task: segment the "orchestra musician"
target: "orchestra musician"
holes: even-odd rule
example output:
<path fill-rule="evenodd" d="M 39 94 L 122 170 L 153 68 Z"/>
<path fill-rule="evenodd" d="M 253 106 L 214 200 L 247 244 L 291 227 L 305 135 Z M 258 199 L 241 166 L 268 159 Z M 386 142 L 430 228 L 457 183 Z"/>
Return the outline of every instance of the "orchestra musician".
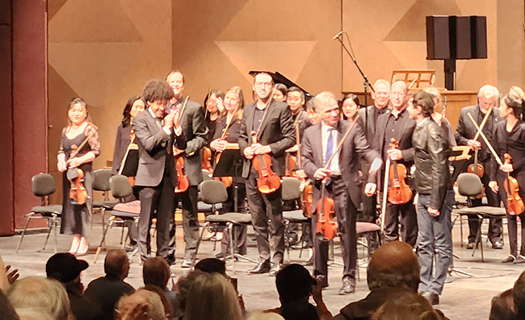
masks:
<path fill-rule="evenodd" d="M 342 119 L 351 121 L 355 119 L 356 119 L 358 112 L 359 108 L 358 99 L 356 95 L 350 93 L 350 94 L 345 95 L 345 96 L 342 101 L 341 108 L 342 114 L 341 112 Z"/>
<path fill-rule="evenodd" d="M 284 170 L 285 150 L 295 144 L 295 135 L 291 115 L 285 103 L 274 101 L 271 96 L 274 83 L 270 73 L 258 73 L 254 78 L 253 88 L 256 101 L 245 108 L 241 125 L 239 140 L 241 154 L 245 157 L 242 175 L 246 180 L 246 187 L 249 210 L 252 215 L 252 222 L 255 230 L 260 261 L 250 272 L 251 274 L 271 272 L 273 274 L 278 271 L 283 261 L 284 247 L 284 226 L 282 216 L 282 206 L 281 187 L 269 194 L 265 194 L 260 191 L 257 184 L 258 173 L 252 164 L 252 160 L 259 155 L 271 155 L 271 169 L 279 176 L 283 176 Z M 252 131 L 257 141 L 253 144 Z"/>
<path fill-rule="evenodd" d="M 340 120 L 339 107 L 335 96 L 329 92 L 322 92 L 314 98 L 315 108 L 320 113 L 321 122 L 306 129 L 302 142 L 302 153 L 303 169 L 309 178 L 318 182 L 328 177 L 329 182 L 326 190 L 335 203 L 335 214 L 337 218 L 337 232 L 341 239 L 344 265 L 342 284 L 339 294 L 349 294 L 355 291 L 357 253 L 356 230 L 356 224 L 357 206 L 361 193 L 358 174 L 359 160 L 361 155 L 369 162 L 372 176 L 381 166 L 382 162 L 377 152 L 369 147 L 362 129 L 357 123 L 344 120 Z M 314 274 L 323 287 L 328 286 L 328 270 L 327 266 L 329 241 L 320 239 L 317 234 L 314 238 Z M 313 207 L 316 208 L 321 197 L 319 183 L 314 183 Z M 312 232 L 316 234 L 316 228 L 320 213 L 317 209 L 312 220 Z M 339 151 L 336 148 L 345 133 L 352 125 L 350 133 Z M 376 183 L 368 183 L 366 189 L 369 194 L 375 192 Z M 336 152 L 339 152 L 334 157 L 328 168 L 325 168 L 327 160 Z"/>
<path fill-rule="evenodd" d="M 507 95 L 503 98 L 500 110 L 500 116 L 505 119 L 495 124 L 494 139 L 493 147 L 501 160 L 506 152 L 512 156 L 512 163 L 498 166 L 493 156 L 492 163 L 491 178 L 489 184 L 492 191 L 499 194 L 508 210 L 507 193 L 504 182 L 508 173 L 512 177 L 516 178 L 519 186 L 519 195 L 523 201 L 525 194 L 525 144 L 524 99 L 525 95 L 520 87 L 512 86 Z M 510 215 L 507 209 L 508 231 L 509 239 L 510 255 L 501 262 L 505 263 L 525 263 L 525 231 L 524 214 L 514 215 Z M 519 216 L 521 223 L 521 240 L 519 251 L 517 245 L 518 234 L 517 220 Z"/>
<path fill-rule="evenodd" d="M 184 166 L 185 174 L 189 181 L 189 186 L 186 191 L 175 194 L 175 209 L 180 201 L 182 205 L 183 225 L 185 248 L 184 259 L 181 266 L 184 268 L 191 268 L 195 262 L 195 257 L 199 233 L 199 226 L 197 213 L 198 191 L 198 186 L 203 179 L 201 165 L 201 149 L 206 145 L 207 131 L 204 116 L 203 107 L 198 103 L 194 101 L 186 99 L 183 95 L 184 85 L 184 75 L 179 71 L 173 71 L 168 74 L 166 79 L 173 91 L 174 96 L 169 107 L 170 111 L 182 112 L 181 119 L 181 125 L 182 133 L 186 140 L 186 147 L 182 149 L 180 156 L 184 158 Z M 170 263 L 174 264 L 175 258 L 175 231 L 176 227 L 174 223 L 170 232 L 172 252 L 170 255 Z M 182 111 L 185 100 L 186 104 Z"/>
<path fill-rule="evenodd" d="M 392 160 L 397 160 L 409 170 L 413 163 L 412 161 L 405 159 L 407 154 L 412 147 L 412 136 L 415 126 L 415 120 L 411 119 L 406 111 L 408 99 L 407 93 L 408 93 L 407 85 L 402 81 L 397 81 L 392 84 L 389 96 L 391 108 L 387 110 L 381 115 L 377 119 L 374 149 L 380 153 L 385 163 L 388 156 Z M 394 204 L 387 201 L 384 217 L 384 235 L 386 241 L 399 240 L 399 232 L 403 241 L 413 246 L 416 244 L 417 236 L 417 224 L 415 208 L 412 200 L 402 204 Z M 399 142 L 399 148 L 390 148 L 390 143 L 393 138 Z M 385 187 L 383 183 L 384 171 L 378 178 L 383 192 Z M 401 227 L 400 233 L 398 225 L 402 226 Z"/>
<path fill-rule="evenodd" d="M 177 184 L 177 179 L 173 151 L 173 146 L 183 149 L 187 146 L 181 130 L 177 112 L 168 112 L 168 103 L 173 97 L 173 91 L 165 81 L 159 80 L 151 80 L 145 86 L 142 96 L 148 108 L 137 115 L 132 124 L 139 150 L 139 163 L 135 181 L 138 188 L 141 207 L 138 225 L 138 235 L 139 249 L 142 262 L 148 258 L 149 234 L 151 219 L 156 211 L 157 221 L 156 227 L 157 233 L 157 256 L 162 256 L 168 263 L 172 262 L 170 257 L 171 251 L 169 244 L 169 229 L 173 218 L 175 193 L 174 189 Z"/>
<path fill-rule="evenodd" d="M 390 86 L 390 82 L 383 79 L 379 79 L 374 82 L 373 89 L 374 89 L 371 93 L 373 104 L 364 108 L 359 109 L 358 113 L 359 115 L 358 122 L 364 130 L 366 139 L 369 143 L 373 143 L 376 131 L 376 125 L 378 117 L 384 113 L 388 109 Z M 363 217 L 364 221 L 375 223 L 377 219 L 377 193 L 370 195 L 366 195 L 363 189 L 361 201 L 362 200 Z M 367 233 L 366 235 L 368 247 L 367 249 L 370 256 L 379 247 L 379 240 L 375 233 Z M 368 181 L 368 169 L 366 166 L 366 162 L 362 162 L 363 167 L 361 171 L 363 175 L 363 181 Z"/>
<path fill-rule="evenodd" d="M 70 102 L 67 113 L 68 119 L 68 124 L 62 131 L 57 159 L 57 166 L 59 171 L 63 173 L 63 198 L 62 219 L 60 232 L 63 234 L 72 234 L 73 238 L 69 252 L 76 255 L 83 255 L 87 254 L 88 248 L 88 243 L 86 238 L 88 225 L 92 209 L 92 185 L 93 181 L 92 170 L 92 165 L 94 158 L 100 154 L 100 142 L 97 127 L 89 121 L 88 116 L 86 102 L 80 98 L 75 98 Z M 81 170 L 84 176 L 83 187 L 86 189 L 82 196 L 87 196 L 87 200 L 83 203 L 79 202 L 78 199 L 72 199 L 70 192 L 73 182 L 71 177 L 78 174 L 77 168 Z M 81 186 L 83 182 L 78 181 Z M 79 187 L 76 183 L 74 187 Z"/>
<path fill-rule="evenodd" d="M 287 86 L 281 83 L 276 83 L 273 88 L 272 95 L 272 99 L 275 101 L 282 102 L 286 102 L 287 98 Z"/>
<path fill-rule="evenodd" d="M 490 167 L 490 152 L 484 140 L 480 137 L 476 140 L 472 140 L 476 136 L 477 130 L 469 118 L 468 113 L 472 116 L 479 127 L 490 111 L 482 131 L 493 146 L 494 142 L 493 134 L 496 123 L 500 121 L 499 111 L 497 107 L 500 94 L 496 87 L 489 85 L 484 85 L 479 89 L 478 96 L 478 105 L 468 106 L 461 109 L 455 136 L 458 145 L 465 145 L 470 147 L 478 152 L 477 156 L 478 162 L 486 168 Z M 503 249 L 502 236 L 502 219 L 498 218 L 491 218 L 489 224 L 488 237 L 491 242 L 494 249 Z M 488 185 L 490 178 L 488 174 L 484 174 L 481 178 L 487 200 L 487 205 L 492 206 L 499 207 L 501 202 L 499 194 L 493 192 Z M 470 214 L 468 218 L 469 230 L 467 249 L 473 249 L 480 224 L 480 219 Z M 470 205 L 475 207 L 482 205 L 482 198 L 477 199 L 470 199 Z M 465 161 L 464 166 L 461 171 L 465 172 L 468 164 L 473 163 Z"/>
<path fill-rule="evenodd" d="M 218 121 L 221 117 L 224 111 L 223 101 L 225 94 L 220 90 L 213 89 L 209 91 L 204 100 L 205 112 L 205 117 L 204 117 L 207 129 L 208 128 L 207 141 L 211 141 L 215 135 L 216 126 Z"/>
<path fill-rule="evenodd" d="M 448 140 L 445 133 L 441 127 L 432 117 L 434 110 L 434 96 L 420 89 L 414 96 L 407 109 L 410 118 L 417 122 L 412 137 L 412 148 L 404 154 L 406 160 L 413 160 L 416 169 L 414 179 L 417 196 L 416 206 L 417 210 L 418 235 L 417 242 L 417 252 L 421 266 L 419 290 L 422 294 L 432 305 L 439 304 L 439 296 L 442 292 L 452 257 L 451 220 L 450 216 L 454 199 L 454 192 L 450 178 L 448 158 L 449 150 Z"/>
<path fill-rule="evenodd" d="M 217 153 L 223 152 L 231 145 L 238 145 L 241 122 L 244 106 L 244 97 L 241 87 L 235 86 L 226 91 L 224 99 L 224 106 L 226 113 L 218 120 L 214 138 L 210 145 L 211 149 Z M 227 186 L 228 200 L 223 205 L 223 212 L 246 212 L 245 201 L 246 195 L 245 182 L 242 177 L 232 177 L 231 184 Z M 235 253 L 245 255 L 247 251 L 246 244 L 247 229 L 245 225 L 234 226 L 233 233 L 235 238 L 236 248 L 234 248 Z M 227 256 L 230 251 L 229 245 L 230 245 L 229 233 L 225 232 L 221 241 L 221 252 L 216 255 L 216 258 L 223 258 Z M 237 166 L 242 168 L 242 162 Z M 237 202 L 235 206 L 235 199 Z"/>

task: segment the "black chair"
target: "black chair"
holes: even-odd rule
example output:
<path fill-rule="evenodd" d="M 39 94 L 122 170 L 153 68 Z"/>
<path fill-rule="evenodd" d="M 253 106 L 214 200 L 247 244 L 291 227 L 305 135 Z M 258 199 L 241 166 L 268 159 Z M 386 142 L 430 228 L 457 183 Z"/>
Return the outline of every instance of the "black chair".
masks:
<path fill-rule="evenodd" d="M 481 257 L 481 261 L 484 262 L 484 257 L 483 244 L 481 240 L 483 220 L 489 220 L 492 218 L 506 218 L 506 210 L 500 207 L 484 206 L 478 206 L 476 207 L 459 208 L 457 211 L 459 218 L 473 216 L 480 219 L 480 223 L 476 237 L 474 248 L 472 254 L 474 256 L 477 246 L 480 245 Z M 470 173 L 461 173 L 458 177 L 457 182 L 459 194 L 468 198 L 477 196 L 483 192 L 483 185 L 480 179 L 476 174 Z M 463 237 L 461 229 L 461 242 Z"/>
<path fill-rule="evenodd" d="M 42 250 L 45 250 L 47 244 L 52 231 L 54 231 L 55 252 L 57 252 L 57 230 L 60 226 L 60 223 L 62 211 L 62 205 L 55 205 L 49 204 L 49 196 L 56 191 L 56 186 L 54 177 L 47 173 L 40 173 L 32 177 L 32 191 L 35 196 L 41 197 L 41 205 L 33 207 L 30 212 L 26 215 L 26 222 L 16 249 L 17 254 L 24 238 L 28 225 L 32 219 L 47 219 L 48 231 Z"/>
<path fill-rule="evenodd" d="M 291 234 L 292 230 L 291 229 L 292 225 L 299 225 L 303 231 L 305 227 L 310 229 L 311 219 L 305 216 L 303 209 L 296 209 L 292 210 L 283 210 L 283 218 L 285 226 L 285 246 L 289 261 L 290 259 L 290 249 L 291 245 L 290 240 L 292 238 Z M 301 201 L 301 182 L 298 178 L 292 177 L 282 177 L 281 192 L 283 202 L 284 201 Z M 301 237 L 299 258 L 301 258 L 305 241 L 304 237 Z"/>
<path fill-rule="evenodd" d="M 97 249 L 94 263 L 96 263 L 101 250 L 106 247 L 106 237 L 109 230 L 116 224 L 120 225 L 123 234 L 123 228 L 131 223 L 137 223 L 140 215 L 140 203 L 138 200 L 125 202 L 125 199 L 132 194 L 132 188 L 129 183 L 127 177 L 122 175 L 115 175 L 110 178 L 109 183 L 112 196 L 118 200 L 119 202 L 111 208 L 105 208 L 111 214 L 108 220 L 108 224 L 103 233 L 101 241 Z M 124 246 L 123 236 L 121 234 L 121 245 Z"/>
<path fill-rule="evenodd" d="M 228 198 L 226 188 L 222 182 L 214 180 L 204 180 L 199 186 L 202 201 L 212 206 L 212 210 L 216 213 L 207 216 L 197 244 L 196 253 L 198 252 L 204 231 L 207 227 L 212 226 L 223 229 L 223 231 L 229 232 L 230 238 L 231 257 L 233 257 L 233 270 L 235 273 L 235 261 L 238 259 L 242 259 L 257 263 L 255 260 L 234 253 L 236 246 L 236 242 L 233 233 L 234 226 L 249 225 L 251 224 L 251 215 L 242 213 L 230 212 L 219 214 L 217 210 L 215 210 L 216 206 L 225 202 Z"/>
<path fill-rule="evenodd" d="M 105 213 L 108 208 L 110 209 L 120 201 L 116 200 L 110 200 L 109 197 L 110 185 L 109 181 L 113 173 L 111 169 L 108 168 L 104 169 L 98 169 L 93 172 L 93 190 L 96 191 L 102 192 L 103 200 L 99 201 L 94 201 L 92 206 L 93 210 L 100 210 L 102 217 L 102 229 L 104 232 L 106 225 L 106 218 Z M 91 229 L 93 225 L 93 219 L 91 219 Z"/>

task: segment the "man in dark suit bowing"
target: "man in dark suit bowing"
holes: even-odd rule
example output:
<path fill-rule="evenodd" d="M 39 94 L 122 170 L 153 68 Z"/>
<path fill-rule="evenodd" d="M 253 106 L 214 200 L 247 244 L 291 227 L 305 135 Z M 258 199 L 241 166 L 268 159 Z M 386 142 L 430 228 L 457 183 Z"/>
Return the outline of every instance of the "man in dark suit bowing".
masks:
<path fill-rule="evenodd" d="M 295 136 L 291 114 L 286 103 L 271 100 L 272 89 L 274 84 L 271 76 L 267 73 L 259 73 L 254 78 L 253 89 L 257 100 L 245 108 L 241 125 L 239 140 L 240 149 L 245 158 L 242 175 L 246 180 L 246 189 L 249 209 L 251 213 L 253 226 L 256 233 L 257 244 L 260 258 L 260 263 L 249 273 L 265 273 L 270 271 L 272 261 L 273 263 L 272 275 L 278 271 L 283 261 L 284 251 L 284 225 L 282 219 L 282 205 L 281 188 L 269 194 L 264 194 L 259 190 L 257 185 L 258 173 L 252 165 L 252 160 L 256 155 L 269 154 L 272 158 L 272 169 L 279 177 L 283 176 L 285 167 L 285 150 L 289 148 L 295 144 Z M 252 138 L 254 134 L 258 142 L 253 143 Z"/>
<path fill-rule="evenodd" d="M 361 187 L 359 181 L 359 160 L 362 156 L 370 165 L 371 177 L 381 166 L 382 162 L 377 152 L 370 148 L 360 125 L 356 123 L 340 120 L 338 103 L 334 95 L 329 92 L 322 92 L 314 98 L 315 107 L 321 118 L 321 122 L 305 130 L 302 142 L 302 154 L 303 168 L 308 177 L 316 182 L 313 197 L 313 207 L 316 208 L 321 196 L 320 181 L 327 179 L 326 193 L 334 200 L 338 226 L 337 231 L 341 239 L 344 265 L 342 286 L 338 294 L 348 294 L 355 291 L 355 284 L 357 255 L 356 226 L 357 206 L 360 201 Z M 315 234 L 314 238 L 314 273 L 323 286 L 328 286 L 327 279 L 328 242 Z M 314 235 L 320 213 L 316 211 L 312 220 L 312 228 Z M 367 183 L 365 189 L 368 194 L 373 194 L 376 187 L 374 183 Z M 340 150 L 337 150 L 337 146 L 350 127 L 350 131 Z M 334 157 L 331 162 L 327 164 L 329 157 Z"/>
<path fill-rule="evenodd" d="M 170 110 L 182 112 L 181 121 L 181 126 L 182 132 L 186 140 L 186 146 L 177 156 L 183 157 L 185 174 L 189 181 L 189 186 L 187 190 L 183 192 L 176 192 L 175 197 L 175 208 L 179 202 L 182 204 L 182 213 L 185 248 L 184 259 L 181 266 L 183 268 L 188 268 L 192 267 L 195 261 L 195 256 L 199 234 L 199 227 L 197 214 L 198 190 L 198 186 L 203 179 L 202 177 L 200 152 L 202 148 L 206 143 L 207 130 L 204 118 L 204 111 L 202 106 L 198 103 L 188 99 L 183 111 L 183 106 L 186 100 L 183 94 L 184 86 L 184 76 L 179 70 L 168 73 L 167 80 L 173 91 L 174 95 L 170 105 Z M 176 227 L 173 223 L 171 234 L 171 246 L 175 252 L 175 231 Z M 173 264 L 175 260 L 174 254 L 172 255 L 169 262 Z"/>
<path fill-rule="evenodd" d="M 135 184 L 140 188 L 139 195 L 141 206 L 138 228 L 138 237 L 140 254 L 143 261 L 148 258 L 148 235 L 152 214 L 157 211 L 157 255 L 168 259 L 170 252 L 169 245 L 169 229 L 173 214 L 174 192 L 174 187 L 177 183 L 177 175 L 174 167 L 173 144 L 178 148 L 186 148 L 186 143 L 180 125 L 177 121 L 178 115 L 174 112 L 168 114 L 167 109 L 168 102 L 173 96 L 173 92 L 166 81 L 159 80 L 151 80 L 146 85 L 142 96 L 148 108 L 135 118 L 132 125 L 135 132 L 139 149 L 139 161 Z"/>
<path fill-rule="evenodd" d="M 415 120 L 411 119 L 406 111 L 408 99 L 408 92 L 407 85 L 402 81 L 397 81 L 392 84 L 390 92 L 390 99 L 391 109 L 380 115 L 377 121 L 376 128 L 375 139 L 372 145 L 375 150 L 380 153 L 382 159 L 386 162 L 387 158 L 393 159 L 393 155 L 399 160 L 398 163 L 404 164 L 407 170 L 407 176 L 414 161 L 406 161 L 406 154 L 412 150 L 412 135 L 416 124 Z M 417 236 L 417 221 L 415 209 L 412 199 L 407 202 L 402 204 L 393 204 L 387 201 L 386 210 L 384 213 L 384 231 L 385 241 L 390 241 L 399 240 L 400 234 L 403 241 L 415 247 Z M 381 192 L 384 192 L 384 174 L 386 167 L 382 174 L 378 178 L 378 185 L 381 185 Z M 399 142 L 399 147 L 392 149 L 390 147 L 391 138 Z M 410 181 L 407 182 L 410 187 Z"/>

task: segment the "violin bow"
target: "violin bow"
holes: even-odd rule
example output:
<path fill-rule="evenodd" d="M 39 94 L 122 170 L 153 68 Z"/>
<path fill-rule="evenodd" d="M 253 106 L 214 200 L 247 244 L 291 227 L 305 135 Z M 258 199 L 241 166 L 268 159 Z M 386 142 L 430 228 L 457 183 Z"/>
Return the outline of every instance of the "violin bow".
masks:
<path fill-rule="evenodd" d="M 481 130 L 480 126 L 478 126 L 476 122 L 470 113 L 467 114 L 467 115 L 470 119 L 478 131 L 479 135 L 480 135 L 487 145 L 492 154 L 497 162 L 500 166 L 503 165 L 503 164 L 500 158 L 495 151 L 483 132 Z"/>
<path fill-rule="evenodd" d="M 338 154 L 342 148 L 343 144 L 348 136 L 355 125 L 359 117 L 359 113 L 354 120 L 351 123 L 349 127 L 340 140 L 336 148 L 330 157 L 325 164 L 324 169 L 328 169 L 328 168 L 335 157 Z"/>

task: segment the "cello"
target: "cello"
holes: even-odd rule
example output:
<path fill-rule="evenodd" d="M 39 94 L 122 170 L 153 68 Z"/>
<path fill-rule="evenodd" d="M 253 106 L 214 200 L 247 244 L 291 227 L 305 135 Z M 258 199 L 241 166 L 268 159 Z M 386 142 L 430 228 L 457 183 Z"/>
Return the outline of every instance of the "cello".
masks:
<path fill-rule="evenodd" d="M 519 215 L 525 211 L 525 207 L 522 199 L 519 194 L 519 185 L 515 177 L 510 176 L 510 173 L 507 173 L 507 176 L 504 181 L 504 187 L 506 192 L 507 198 L 507 210 L 510 215 Z M 510 154 L 506 153 L 504 155 L 504 164 L 512 164 L 512 158 Z"/>
<path fill-rule="evenodd" d="M 175 193 L 181 193 L 186 191 L 189 187 L 189 182 L 188 178 L 185 174 L 185 169 L 184 150 L 179 149 L 174 147 L 174 152 L 175 162 L 177 177 L 177 186 L 175 186 Z M 189 98 L 188 95 L 185 99 L 179 114 L 178 117 L 178 122 L 180 123 L 187 103 Z"/>
<path fill-rule="evenodd" d="M 388 196 L 388 201 L 393 204 L 403 204 L 409 202 L 412 198 L 412 192 L 409 186 L 406 184 L 405 179 L 407 174 L 407 170 L 404 165 L 399 163 L 395 160 L 392 160 L 392 163 L 389 168 L 389 173 Z M 399 143 L 396 139 L 392 138 L 389 145 L 390 149 L 399 149 Z"/>

